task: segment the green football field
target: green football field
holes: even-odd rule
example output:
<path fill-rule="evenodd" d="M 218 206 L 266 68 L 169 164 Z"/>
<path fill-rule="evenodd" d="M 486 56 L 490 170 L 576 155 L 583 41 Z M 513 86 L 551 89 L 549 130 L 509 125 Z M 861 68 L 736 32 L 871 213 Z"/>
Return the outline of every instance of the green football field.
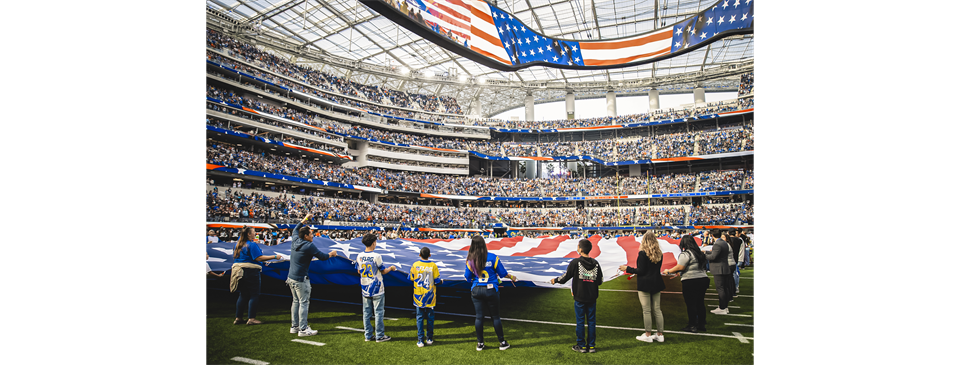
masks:
<path fill-rule="evenodd" d="M 569 289 L 537 288 L 512 288 L 508 282 L 501 289 L 501 314 L 505 337 L 512 347 L 500 352 L 491 320 L 485 320 L 484 333 L 487 349 L 477 352 L 474 330 L 474 309 L 467 290 L 439 287 L 434 344 L 418 349 L 411 287 L 386 287 L 385 333 L 394 339 L 380 343 L 363 341 L 359 286 L 313 285 L 309 319 L 310 326 L 319 332 L 317 336 L 301 337 L 289 333 L 291 300 L 289 291 L 282 281 L 264 277 L 257 317 L 264 325 L 232 325 L 238 293 L 229 293 L 227 277 L 207 281 L 207 362 L 214 364 L 525 364 L 753 364 L 753 267 L 741 271 L 740 294 L 730 305 L 730 315 L 707 314 L 707 332 L 695 334 L 679 331 L 688 322 L 679 279 L 665 280 L 667 287 L 660 299 L 664 318 L 665 342 L 644 343 L 634 339 L 643 332 L 642 313 L 634 281 L 622 277 L 603 284 L 597 307 L 597 353 L 578 353 L 570 348 L 576 344 L 574 306 Z M 705 302 L 708 311 L 718 306 L 716 291 L 711 281 Z"/>

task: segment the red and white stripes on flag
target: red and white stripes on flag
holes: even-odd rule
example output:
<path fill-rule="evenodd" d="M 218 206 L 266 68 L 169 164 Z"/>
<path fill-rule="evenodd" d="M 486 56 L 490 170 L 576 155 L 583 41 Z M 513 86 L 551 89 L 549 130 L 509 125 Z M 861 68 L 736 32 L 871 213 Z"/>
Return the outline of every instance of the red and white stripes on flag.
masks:
<path fill-rule="evenodd" d="M 471 49 L 476 52 L 505 64 L 512 65 L 510 57 L 504 48 L 490 11 L 490 5 L 484 1 L 476 0 L 464 0 L 470 8 L 470 14 L 471 36 L 468 43 Z"/>
<path fill-rule="evenodd" d="M 623 39 L 604 41 L 579 42 L 585 66 L 602 66 L 635 62 L 665 55 L 671 52 L 672 28 L 665 28 L 655 32 Z"/>

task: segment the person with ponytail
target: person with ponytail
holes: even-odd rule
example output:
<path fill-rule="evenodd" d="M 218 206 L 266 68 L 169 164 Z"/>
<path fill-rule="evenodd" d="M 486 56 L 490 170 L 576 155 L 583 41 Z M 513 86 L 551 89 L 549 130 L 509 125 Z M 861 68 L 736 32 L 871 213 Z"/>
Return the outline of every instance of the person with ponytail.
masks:
<path fill-rule="evenodd" d="M 236 306 L 236 316 L 234 324 L 240 324 L 243 313 L 248 307 L 248 316 L 247 325 L 261 324 L 262 322 L 256 319 L 256 306 L 259 300 L 261 281 L 260 275 L 262 268 L 261 262 L 273 259 L 280 260 L 280 255 L 264 255 L 259 247 L 253 240 L 255 232 L 252 226 L 244 226 L 241 230 L 233 252 L 234 262 L 232 269 L 230 288 L 231 292 L 241 290 Z"/>
<path fill-rule="evenodd" d="M 488 252 L 486 246 L 484 238 L 478 235 L 472 237 L 470 248 L 467 256 L 464 276 L 468 282 L 471 282 L 471 298 L 475 307 L 476 314 L 475 323 L 475 330 L 478 344 L 476 350 L 480 351 L 485 348 L 483 336 L 483 321 L 485 315 L 490 315 L 499 341 L 499 350 L 505 350 L 510 347 L 509 343 L 505 340 L 499 314 L 500 300 L 498 289 L 499 277 L 507 277 L 514 281 L 518 280 L 515 276 L 509 275 L 497 255 Z"/>
<path fill-rule="evenodd" d="M 663 255 L 656 236 L 653 232 L 647 232 L 642 236 L 640 249 L 635 268 L 622 264 L 619 269 L 627 273 L 636 275 L 638 293 L 642 308 L 645 333 L 640 336 L 636 336 L 637 340 L 645 342 L 664 342 L 663 329 L 663 317 L 660 308 L 660 292 L 666 288 L 660 273 Z M 651 335 L 652 326 L 654 317 L 656 321 L 657 331 L 656 335 Z"/>
<path fill-rule="evenodd" d="M 694 333 L 706 331 L 705 310 L 704 300 L 707 288 L 709 287 L 710 281 L 706 273 L 706 267 L 707 259 L 705 254 L 701 251 L 694 238 L 688 234 L 681 238 L 679 245 L 681 252 L 677 260 L 677 265 L 670 269 L 663 270 L 663 275 L 672 275 L 671 279 L 681 276 L 682 292 L 688 316 L 688 325 L 680 330 Z"/>

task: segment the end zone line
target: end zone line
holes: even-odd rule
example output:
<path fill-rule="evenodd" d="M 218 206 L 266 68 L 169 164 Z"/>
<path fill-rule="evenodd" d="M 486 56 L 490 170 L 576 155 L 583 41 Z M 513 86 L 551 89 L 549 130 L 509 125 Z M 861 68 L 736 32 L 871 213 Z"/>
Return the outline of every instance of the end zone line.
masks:
<path fill-rule="evenodd" d="M 234 357 L 229 360 L 245 363 L 257 365 L 268 365 L 269 363 L 267 362 L 251 359 L 240 357 Z"/>

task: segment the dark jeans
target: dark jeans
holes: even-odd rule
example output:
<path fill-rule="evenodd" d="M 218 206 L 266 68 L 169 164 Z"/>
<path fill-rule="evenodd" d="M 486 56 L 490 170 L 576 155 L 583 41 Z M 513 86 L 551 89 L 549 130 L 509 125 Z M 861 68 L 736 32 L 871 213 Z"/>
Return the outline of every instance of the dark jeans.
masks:
<path fill-rule="evenodd" d="M 723 275 L 719 274 L 714 274 L 714 284 L 717 291 L 718 292 L 719 306 L 720 309 L 726 309 L 732 293 L 729 290 L 732 280 L 732 274 L 726 274 Z"/>
<path fill-rule="evenodd" d="M 256 318 L 256 307 L 259 300 L 261 283 L 261 270 L 244 268 L 243 271 L 243 277 L 239 280 L 238 289 L 240 293 L 236 307 L 236 318 L 241 318 L 249 304 L 249 318 Z"/>
<path fill-rule="evenodd" d="M 575 300 L 576 324 L 577 345 L 582 348 L 595 347 L 596 333 L 596 303 L 587 303 L 576 301 Z M 586 320 L 588 329 L 586 342 L 584 338 L 584 320 Z"/>
<path fill-rule="evenodd" d="M 496 289 L 487 289 L 486 286 L 476 286 L 471 291 L 471 298 L 475 307 L 476 314 L 475 325 L 475 330 L 478 343 L 484 343 L 483 336 L 483 321 L 486 307 L 486 314 L 492 318 L 496 334 L 500 342 L 504 341 L 503 330 L 499 313 L 500 299 L 499 294 Z"/>
<path fill-rule="evenodd" d="M 706 322 L 706 311 L 704 301 L 706 291 L 709 286 L 710 282 L 709 278 L 704 277 L 695 279 L 682 280 L 682 292 L 688 316 L 688 322 L 687 326 L 691 326 L 699 328 L 705 328 Z"/>
<path fill-rule="evenodd" d="M 433 307 L 416 307 L 417 333 L 418 342 L 423 342 L 426 340 L 433 340 L 434 332 L 434 328 L 435 312 Z M 426 335 L 424 332 L 424 322 L 426 322 Z"/>

